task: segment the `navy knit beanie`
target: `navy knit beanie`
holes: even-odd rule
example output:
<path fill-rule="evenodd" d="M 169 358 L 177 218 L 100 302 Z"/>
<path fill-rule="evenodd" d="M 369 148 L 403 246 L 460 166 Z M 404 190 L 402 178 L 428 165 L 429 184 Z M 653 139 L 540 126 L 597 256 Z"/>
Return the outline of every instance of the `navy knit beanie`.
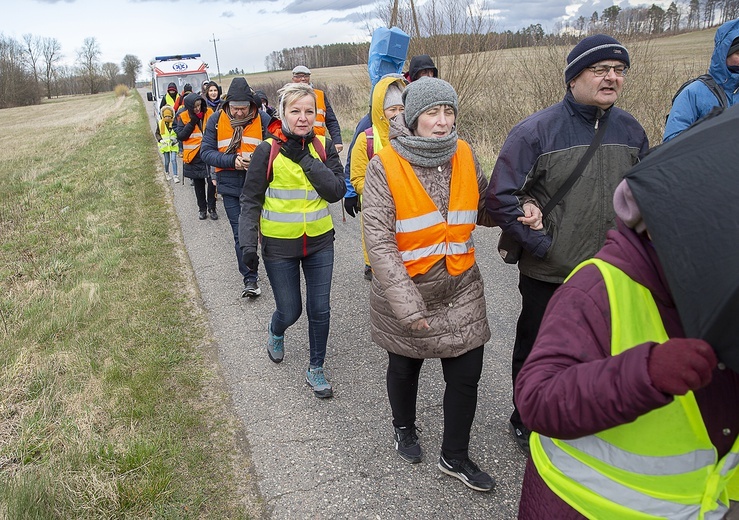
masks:
<path fill-rule="evenodd" d="M 625 47 L 612 37 L 602 34 L 597 34 L 585 38 L 577 44 L 569 54 L 567 58 L 567 66 L 565 69 L 565 84 L 567 85 L 587 67 L 603 60 L 616 60 L 624 62 L 627 67 L 630 66 L 629 54 Z"/>

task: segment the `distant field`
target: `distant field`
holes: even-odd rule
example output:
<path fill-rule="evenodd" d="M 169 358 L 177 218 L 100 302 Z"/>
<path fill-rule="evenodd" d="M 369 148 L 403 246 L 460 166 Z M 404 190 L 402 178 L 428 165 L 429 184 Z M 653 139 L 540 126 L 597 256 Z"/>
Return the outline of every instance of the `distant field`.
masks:
<path fill-rule="evenodd" d="M 473 104 L 467 103 L 464 96 L 460 96 L 460 111 L 459 130 L 461 135 L 471 142 L 487 171 L 492 167 L 502 144 L 513 125 L 524 117 L 561 99 L 564 93 L 563 72 L 566 56 L 571 48 L 542 46 L 538 48 L 510 49 L 485 53 L 483 62 L 485 69 L 479 88 L 486 90 L 481 99 Z M 664 124 L 674 92 L 686 80 L 707 71 L 713 47 L 714 28 L 679 35 L 645 41 L 623 42 L 630 51 L 632 65 L 623 95 L 617 105 L 632 113 L 645 128 L 652 144 L 660 143 Z M 369 96 L 369 82 L 366 65 L 312 69 L 312 81 L 318 86 L 326 88 L 342 128 L 343 139 L 348 142 L 359 119 L 366 113 Z M 250 85 L 267 93 L 271 104 L 276 104 L 276 89 L 292 79 L 290 70 L 249 74 L 245 75 Z M 448 60 L 442 57 L 437 64 L 442 78 L 449 78 Z M 225 77 L 222 83 L 224 92 L 228 90 L 232 77 Z"/>

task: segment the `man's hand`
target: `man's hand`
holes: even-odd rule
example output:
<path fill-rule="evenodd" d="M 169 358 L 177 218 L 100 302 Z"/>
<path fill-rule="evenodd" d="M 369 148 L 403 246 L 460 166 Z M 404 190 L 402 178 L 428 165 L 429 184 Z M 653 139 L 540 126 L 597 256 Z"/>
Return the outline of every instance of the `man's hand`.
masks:
<path fill-rule="evenodd" d="M 339 143 L 334 145 L 337 151 L 338 152 L 340 153 L 343 149 L 343 144 Z"/>
<path fill-rule="evenodd" d="M 518 221 L 534 230 L 539 230 L 543 229 L 543 218 L 541 210 L 533 203 L 527 202 L 523 204 L 524 216 L 518 217 Z"/>

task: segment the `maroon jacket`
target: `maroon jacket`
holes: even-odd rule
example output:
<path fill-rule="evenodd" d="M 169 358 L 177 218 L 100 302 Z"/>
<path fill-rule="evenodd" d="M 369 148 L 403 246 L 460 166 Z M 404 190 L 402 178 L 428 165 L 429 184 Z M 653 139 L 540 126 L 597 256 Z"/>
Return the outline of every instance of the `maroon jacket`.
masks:
<path fill-rule="evenodd" d="M 534 347 L 516 381 L 517 405 L 526 426 L 547 436 L 564 439 L 577 438 L 630 422 L 647 412 L 670 403 L 673 397 L 654 388 L 647 371 L 647 360 L 654 342 L 639 345 L 613 358 L 610 354 L 611 326 L 607 294 L 604 282 L 596 266 L 586 266 L 556 291 L 548 306 Z M 618 221 L 618 230 L 608 232 L 606 244 L 595 256 L 619 268 L 651 291 L 669 337 L 684 337 L 684 332 L 655 251 L 650 241 Z M 714 370 L 712 382 L 695 394 L 710 437 L 721 457 L 728 452 L 739 431 L 739 375 L 721 365 Z M 566 520 L 583 517 L 552 492 L 540 477 L 530 460 L 525 473 L 519 510 L 519 519 L 555 518 Z"/>

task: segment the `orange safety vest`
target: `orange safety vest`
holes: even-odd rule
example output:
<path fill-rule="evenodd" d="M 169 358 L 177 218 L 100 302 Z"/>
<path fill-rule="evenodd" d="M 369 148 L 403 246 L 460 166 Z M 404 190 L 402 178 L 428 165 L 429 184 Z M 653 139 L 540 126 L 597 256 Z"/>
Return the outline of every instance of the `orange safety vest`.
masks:
<path fill-rule="evenodd" d="M 183 148 L 183 163 L 190 163 L 194 160 L 198 153 L 202 142 L 203 133 L 199 126 L 196 125 L 193 131 L 187 139 L 182 142 Z M 182 120 L 183 125 L 187 125 L 191 120 L 189 112 L 187 110 L 183 110 L 178 116 Z M 202 128 L 205 128 L 208 118 L 213 113 L 212 109 L 208 108 L 205 113 L 202 123 Z"/>
<path fill-rule="evenodd" d="M 316 97 L 316 117 L 314 123 L 314 133 L 317 135 L 326 136 L 326 109 L 325 94 L 322 90 L 314 89 Z"/>
<path fill-rule="evenodd" d="M 261 118 L 258 112 L 253 121 L 243 129 L 242 142 L 236 153 L 252 153 L 262 141 L 263 134 L 262 127 Z M 217 145 L 218 149 L 221 153 L 225 153 L 231 141 L 234 131 L 228 116 L 224 110 L 220 110 L 220 116 L 217 125 Z M 224 168 L 215 167 L 216 172 L 224 170 Z"/>
<path fill-rule="evenodd" d="M 457 150 L 451 160 L 452 166 L 449 208 L 446 221 L 418 179 L 410 163 L 400 156 L 390 147 L 385 147 L 377 153 L 383 164 L 390 192 L 395 202 L 396 214 L 396 239 L 403 262 L 411 277 L 425 273 L 442 258 L 446 258 L 447 271 L 454 276 L 461 274 L 475 264 L 474 245 L 471 234 L 475 227 L 478 213 L 479 190 L 472 151 L 466 142 L 459 140 Z"/>

